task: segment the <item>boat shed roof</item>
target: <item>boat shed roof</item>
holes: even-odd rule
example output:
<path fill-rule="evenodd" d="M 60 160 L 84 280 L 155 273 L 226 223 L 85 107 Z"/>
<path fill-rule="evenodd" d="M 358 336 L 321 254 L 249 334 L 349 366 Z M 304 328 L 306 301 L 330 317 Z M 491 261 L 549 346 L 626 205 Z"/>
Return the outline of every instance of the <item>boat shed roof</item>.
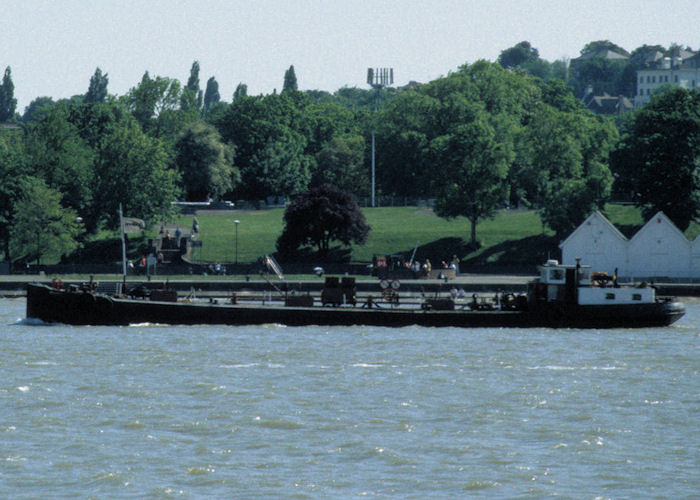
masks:
<path fill-rule="evenodd" d="M 564 240 L 559 244 L 559 248 L 562 248 L 568 244 L 571 240 L 575 239 L 585 226 L 589 225 L 594 222 L 598 222 L 616 238 L 623 242 L 627 242 L 628 240 L 609 220 L 598 211 L 595 211 L 582 223 Z"/>

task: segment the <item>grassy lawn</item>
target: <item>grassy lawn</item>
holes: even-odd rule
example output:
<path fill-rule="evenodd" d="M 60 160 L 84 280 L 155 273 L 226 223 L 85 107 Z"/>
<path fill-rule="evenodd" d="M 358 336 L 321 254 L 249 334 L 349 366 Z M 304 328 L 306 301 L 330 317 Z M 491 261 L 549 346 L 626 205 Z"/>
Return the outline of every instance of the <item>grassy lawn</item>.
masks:
<path fill-rule="evenodd" d="M 429 210 L 412 207 L 394 207 L 390 208 L 367 208 L 363 210 L 372 229 L 366 245 L 351 247 L 351 261 L 371 261 L 374 254 L 412 253 L 417 244 L 416 258 L 447 259 L 458 253 L 462 258 L 470 253 L 466 248 L 470 229 L 467 219 L 461 218 L 448 221 L 437 217 Z M 259 256 L 275 252 L 275 243 L 283 228 L 283 209 L 234 211 L 224 215 L 198 215 L 202 248 L 194 250 L 194 260 L 230 262 L 235 260 L 236 230 L 234 220 L 238 220 L 238 262 L 248 262 L 256 260 Z M 502 211 L 492 220 L 485 221 L 477 227 L 477 236 L 483 247 L 490 247 L 511 240 L 518 240 L 542 234 L 542 226 L 536 213 L 529 211 Z M 191 227 L 193 216 L 180 216 L 174 222 L 184 227 Z M 481 255 L 483 248 L 473 255 Z"/>
<path fill-rule="evenodd" d="M 550 230 L 544 230 L 537 212 L 524 210 L 500 210 L 493 219 L 482 221 L 477 227 L 477 237 L 481 248 L 474 250 L 469 248 L 470 224 L 465 218 L 446 220 L 435 216 L 430 209 L 411 207 L 363 208 L 371 230 L 367 244 L 363 246 L 352 246 L 349 257 L 353 261 L 371 261 L 374 254 L 383 255 L 400 253 L 410 256 L 416 248 L 416 259 L 430 258 L 435 264 L 458 255 L 463 262 L 480 265 L 526 265 L 559 255 L 558 241 Z M 238 220 L 238 262 L 253 262 L 263 255 L 276 253 L 275 243 L 283 228 L 283 209 L 265 210 L 239 210 L 209 214 L 202 212 L 197 216 L 200 228 L 199 238 L 204 245 L 194 250 L 193 260 L 208 262 L 234 262 L 236 258 L 236 225 L 233 221 Z M 121 247 L 117 234 L 100 234 L 91 239 L 90 248 L 83 251 L 80 260 L 84 262 L 101 262 L 120 259 Z M 604 214 L 629 238 L 644 224 L 639 210 L 632 206 L 608 205 Z M 155 237 L 158 229 L 151 229 L 140 237 L 129 236 L 129 258 L 136 258 L 148 239 Z M 192 225 L 192 216 L 180 215 L 170 222 L 188 230 Z M 690 239 L 700 234 L 700 225 L 692 223 L 686 234 Z"/>

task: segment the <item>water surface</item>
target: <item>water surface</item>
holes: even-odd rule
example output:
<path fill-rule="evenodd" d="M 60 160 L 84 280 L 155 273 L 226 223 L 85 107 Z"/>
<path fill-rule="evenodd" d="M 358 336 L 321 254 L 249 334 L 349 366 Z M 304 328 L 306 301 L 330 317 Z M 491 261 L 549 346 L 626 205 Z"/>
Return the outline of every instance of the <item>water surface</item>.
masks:
<path fill-rule="evenodd" d="M 24 320 L 24 299 L 0 301 L 0 498 L 281 498 L 399 497 L 404 498 L 538 498 L 556 496 L 571 498 L 696 498 L 700 487 L 700 304 L 689 303 L 687 316 L 670 328 L 629 330 L 461 329 L 349 327 L 175 327 L 165 326 L 99 327 L 29 324 Z"/>

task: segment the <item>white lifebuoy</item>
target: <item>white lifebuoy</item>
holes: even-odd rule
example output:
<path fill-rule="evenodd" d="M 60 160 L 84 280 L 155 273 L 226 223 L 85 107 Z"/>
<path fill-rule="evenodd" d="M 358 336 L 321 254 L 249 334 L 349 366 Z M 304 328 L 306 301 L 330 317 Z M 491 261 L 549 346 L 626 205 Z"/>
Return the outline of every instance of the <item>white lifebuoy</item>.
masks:
<path fill-rule="evenodd" d="M 393 290 L 398 290 L 400 287 L 400 282 L 399 280 L 395 280 L 391 282 L 391 286 Z"/>
<path fill-rule="evenodd" d="M 388 288 L 389 288 L 390 284 L 388 280 L 384 279 L 380 281 L 380 287 L 384 290 Z"/>

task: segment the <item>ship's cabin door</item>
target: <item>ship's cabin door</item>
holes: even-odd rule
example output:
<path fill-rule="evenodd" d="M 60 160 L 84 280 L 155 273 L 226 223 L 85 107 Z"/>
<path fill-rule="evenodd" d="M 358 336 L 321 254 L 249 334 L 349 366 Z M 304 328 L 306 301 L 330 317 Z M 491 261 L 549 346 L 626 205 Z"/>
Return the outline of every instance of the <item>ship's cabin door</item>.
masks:
<path fill-rule="evenodd" d="M 577 285 L 576 274 L 576 268 L 566 268 L 565 286 L 564 295 L 564 300 L 568 303 L 576 303 L 576 289 Z"/>

